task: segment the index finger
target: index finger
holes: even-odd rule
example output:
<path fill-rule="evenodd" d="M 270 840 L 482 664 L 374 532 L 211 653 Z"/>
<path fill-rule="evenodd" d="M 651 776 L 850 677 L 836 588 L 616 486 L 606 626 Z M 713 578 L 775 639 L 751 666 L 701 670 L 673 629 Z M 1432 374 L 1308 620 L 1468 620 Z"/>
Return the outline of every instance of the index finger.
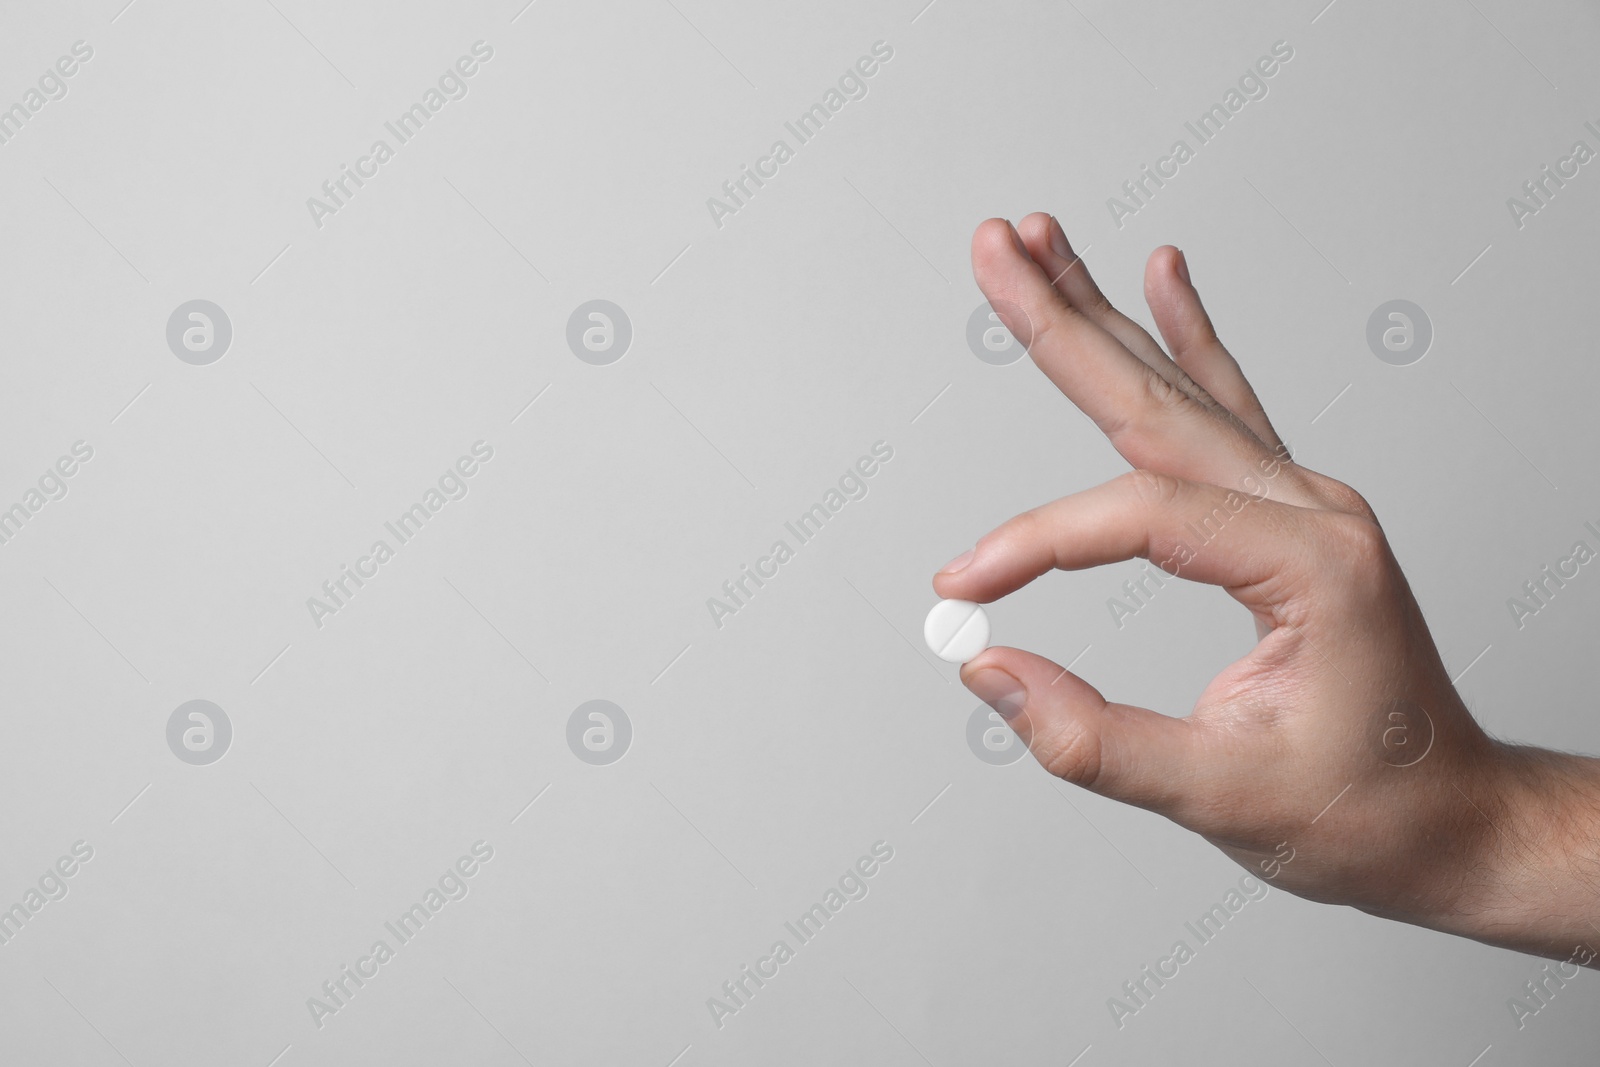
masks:
<path fill-rule="evenodd" d="M 1137 558 L 1148 559 L 1168 575 L 1221 586 L 1265 621 L 1278 625 L 1294 621 L 1294 604 L 1309 579 L 1335 569 L 1321 557 L 1314 531 L 1327 513 L 1138 469 L 1094 488 L 1061 499 L 1012 518 L 980 540 L 970 556 L 934 577 L 934 588 L 941 597 L 986 603 L 1007 595 L 1052 569 L 1077 570 Z"/>

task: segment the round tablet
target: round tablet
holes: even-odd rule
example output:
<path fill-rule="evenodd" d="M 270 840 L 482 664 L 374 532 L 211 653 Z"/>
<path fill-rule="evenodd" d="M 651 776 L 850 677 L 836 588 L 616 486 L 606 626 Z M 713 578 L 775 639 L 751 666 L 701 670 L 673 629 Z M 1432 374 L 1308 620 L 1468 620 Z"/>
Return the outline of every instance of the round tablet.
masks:
<path fill-rule="evenodd" d="M 925 621 L 924 632 L 925 640 L 931 650 L 943 660 L 954 663 L 964 663 L 974 658 L 988 646 L 991 633 L 989 619 L 980 604 L 963 600 L 941 600 L 930 611 Z"/>

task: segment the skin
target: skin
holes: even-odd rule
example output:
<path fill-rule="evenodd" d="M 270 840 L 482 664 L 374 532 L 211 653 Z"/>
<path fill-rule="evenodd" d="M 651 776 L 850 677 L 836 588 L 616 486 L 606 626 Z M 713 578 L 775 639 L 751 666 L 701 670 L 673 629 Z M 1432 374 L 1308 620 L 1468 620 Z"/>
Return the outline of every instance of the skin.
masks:
<path fill-rule="evenodd" d="M 987 603 L 1054 569 L 1074 570 L 1143 557 L 1172 575 L 1221 587 L 1253 615 L 1259 640 L 1251 652 L 1216 675 L 1184 719 L 1106 700 L 1091 684 L 1047 659 L 1015 648 L 991 647 L 962 668 L 963 683 L 1002 714 L 1049 772 L 1099 794 L 1154 811 L 1199 834 L 1252 872 L 1300 896 L 1560 960 L 1600 968 L 1600 760 L 1498 742 L 1484 733 L 1457 695 L 1411 590 L 1369 505 L 1353 488 L 1293 463 L 1237 362 L 1219 341 L 1176 247 L 1158 248 L 1145 267 L 1145 296 L 1166 348 L 1109 304 L 1051 216 L 1036 212 L 1014 227 L 1004 219 L 986 220 L 973 236 L 973 273 L 985 295 L 1046 376 L 1101 429 L 1134 470 L 1110 482 L 1020 514 L 985 536 L 933 578 L 938 596 Z"/>

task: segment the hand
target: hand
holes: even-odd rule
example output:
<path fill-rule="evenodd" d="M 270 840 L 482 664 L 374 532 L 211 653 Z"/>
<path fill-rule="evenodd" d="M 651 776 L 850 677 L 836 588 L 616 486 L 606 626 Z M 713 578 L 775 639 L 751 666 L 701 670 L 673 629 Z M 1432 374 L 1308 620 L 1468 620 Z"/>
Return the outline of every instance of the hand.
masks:
<path fill-rule="evenodd" d="M 1218 340 L 1177 248 L 1156 249 L 1145 268 L 1145 297 L 1171 354 L 1106 300 L 1052 217 L 1034 213 L 1015 228 L 999 218 L 981 224 L 973 241 L 974 276 L 987 298 L 1048 378 L 1093 420 L 1135 470 L 1108 483 L 1021 514 L 990 533 L 934 577 L 939 596 L 989 603 L 1052 569 L 1078 569 L 1143 557 L 1173 575 L 1222 587 L 1254 616 L 1260 640 L 1250 653 L 1217 674 L 1185 719 L 1108 701 L 1086 681 L 1041 657 L 1013 648 L 992 647 L 963 667 L 962 681 L 1010 722 L 1049 772 L 1103 795 L 1155 811 L 1204 836 L 1241 865 L 1298 895 L 1565 960 L 1600 941 L 1600 762 L 1502 744 L 1486 736 L 1457 696 L 1414 598 L 1370 507 L 1351 487 L 1293 463 L 1235 360 Z"/>

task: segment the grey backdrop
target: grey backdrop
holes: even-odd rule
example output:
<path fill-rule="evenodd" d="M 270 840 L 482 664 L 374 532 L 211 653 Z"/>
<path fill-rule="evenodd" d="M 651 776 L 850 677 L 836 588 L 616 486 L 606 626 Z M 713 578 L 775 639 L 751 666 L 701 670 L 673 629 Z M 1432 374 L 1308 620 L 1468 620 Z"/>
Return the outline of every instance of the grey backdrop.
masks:
<path fill-rule="evenodd" d="M 1272 893 L 1250 904 L 1120 1028 L 1106 1004 L 1236 884 L 1241 872 L 1193 835 L 969 744 L 975 701 L 920 642 L 932 571 L 1009 514 L 1115 476 L 1123 463 L 1028 362 L 986 363 L 968 345 L 970 232 L 983 217 L 1055 211 L 1115 300 L 1138 318 L 1145 255 L 1173 242 L 1299 460 L 1357 485 L 1378 508 L 1467 701 L 1498 734 L 1572 749 L 1600 748 L 1592 697 L 1600 580 L 1583 571 L 1530 619 L 1506 603 L 1600 520 L 1593 301 L 1600 167 L 1580 166 L 1535 214 L 1506 203 L 1600 126 L 1597 13 L 1576 0 L 977 4 L 967 0 L 759 5 L 712 0 L 316 4 L 301 0 L 8 4 L 0 33 L 3 216 L 0 450 L 0 594 L 6 606 L 0 907 L 21 906 L 0 929 L 0 1062 L 22 1064 L 966 1064 L 1572 1064 L 1592 1062 L 1600 978 L 1585 972 L 1520 1028 L 1509 1006 L 1540 961 Z M 1132 565 L 1046 579 L 992 608 L 996 640 L 1053 655 L 1114 696 L 1182 715 L 1211 674 L 1250 646 L 1251 621 L 1214 589 L 1171 586 L 1119 629 L 1107 607 Z M 1108 204 L 1280 41 L 1294 54 L 1146 203 L 1116 221 Z M 1367 344 L 1368 318 L 1391 299 L 1420 306 L 1434 333 L 1424 359 L 1381 360 Z M 893 455 L 806 545 L 785 531 L 881 440 Z M 623 309 L 632 342 L 597 355 L 568 344 L 568 318 L 591 299 Z M 804 145 L 787 128 L 881 41 L 875 72 Z M 881 863 L 810 942 L 786 930 L 880 842 Z M 782 538 L 794 554 L 719 627 L 706 603 Z M 306 603 L 382 538 L 395 554 L 319 621 Z M 782 138 L 793 154 L 730 215 L 706 204 Z M 707 1006 L 782 939 L 795 951 L 732 1015 Z M 453 493 L 404 545 L 387 528 L 442 478 Z M 421 101 L 428 121 L 403 144 L 384 126 Z M 431 918 L 404 944 L 386 927 L 418 902 Z M 322 989 L 349 965 L 371 975 L 335 1003 Z M 349 166 L 372 175 L 333 202 L 320 189 Z M 380 138 L 394 157 L 360 164 Z"/>

